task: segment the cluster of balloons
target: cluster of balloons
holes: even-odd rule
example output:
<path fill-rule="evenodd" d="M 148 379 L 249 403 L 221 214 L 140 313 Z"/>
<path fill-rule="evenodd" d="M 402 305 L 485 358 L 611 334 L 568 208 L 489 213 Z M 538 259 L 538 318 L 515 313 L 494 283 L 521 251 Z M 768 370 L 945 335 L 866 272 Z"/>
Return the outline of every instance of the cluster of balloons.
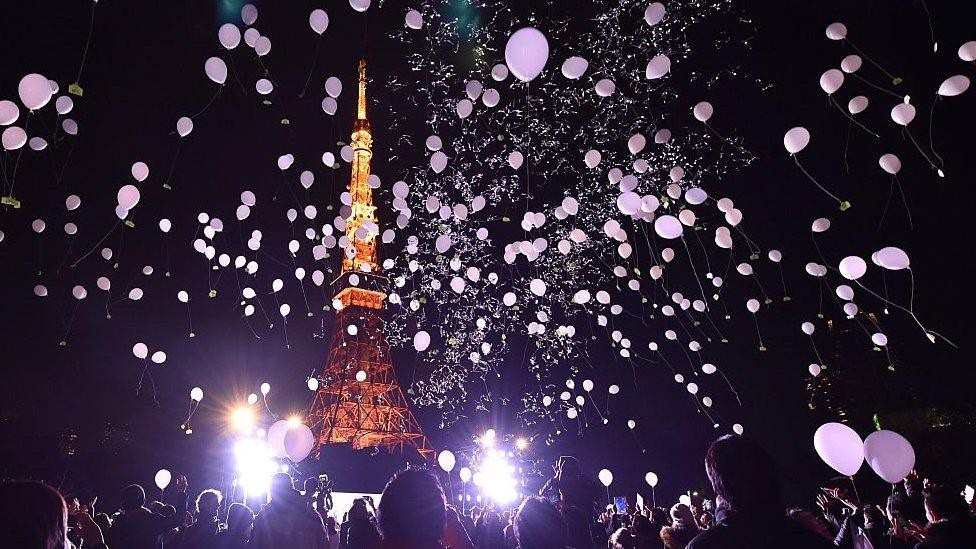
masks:
<path fill-rule="evenodd" d="M 296 463 L 300 462 L 308 457 L 315 445 L 315 436 L 307 425 L 297 421 L 287 419 L 283 419 L 275 422 L 267 431 L 267 442 L 274 456 L 278 458 L 287 458 Z"/>
<path fill-rule="evenodd" d="M 814 448 L 824 462 L 843 475 L 851 477 L 859 471 L 865 460 L 874 472 L 888 483 L 897 483 L 904 479 L 912 470 L 915 464 L 915 452 L 911 445 L 902 435 L 890 430 L 880 430 L 872 432 L 864 440 L 851 428 L 841 423 L 832 422 L 819 426 L 814 435 Z"/>

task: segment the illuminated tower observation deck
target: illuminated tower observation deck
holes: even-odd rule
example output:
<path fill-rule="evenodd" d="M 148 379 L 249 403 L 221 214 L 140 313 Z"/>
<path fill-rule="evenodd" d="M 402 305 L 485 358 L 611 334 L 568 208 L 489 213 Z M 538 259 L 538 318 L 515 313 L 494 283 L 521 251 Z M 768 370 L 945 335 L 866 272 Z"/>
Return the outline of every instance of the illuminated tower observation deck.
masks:
<path fill-rule="evenodd" d="M 370 183 L 372 152 L 371 125 L 367 117 L 365 60 L 359 60 L 357 115 L 350 140 L 353 153 L 348 191 L 351 199 L 346 220 L 345 235 L 348 242 L 343 256 L 340 275 L 334 282 L 336 311 L 331 347 L 308 417 L 313 430 L 317 433 L 316 454 L 320 454 L 322 445 L 350 443 L 354 448 L 381 447 L 391 451 L 412 447 L 426 460 L 433 453 L 398 384 L 383 329 L 383 316 L 388 280 L 382 276 L 378 260 L 377 237 L 379 231 Z"/>

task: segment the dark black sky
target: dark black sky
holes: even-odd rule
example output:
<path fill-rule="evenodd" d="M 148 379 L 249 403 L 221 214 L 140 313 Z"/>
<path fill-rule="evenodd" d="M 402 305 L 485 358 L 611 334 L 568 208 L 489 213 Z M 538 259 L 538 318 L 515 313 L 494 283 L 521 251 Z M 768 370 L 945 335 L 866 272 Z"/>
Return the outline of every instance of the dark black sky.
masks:
<path fill-rule="evenodd" d="M 24 155 L 18 185 L 25 209 L 0 213 L 0 283 L 2 287 L 0 468 L 56 479 L 66 467 L 57 454 L 58 434 L 76 428 L 83 450 L 68 476 L 113 486 L 137 479 L 148 483 L 157 467 L 200 471 L 199 477 L 215 478 L 224 442 L 217 417 L 264 381 L 272 383 L 271 404 L 279 412 L 306 408 L 305 377 L 325 360 L 329 330 L 314 338 L 323 317 L 293 319 L 287 351 L 279 329 L 257 341 L 238 319 L 231 300 L 203 306 L 204 296 L 193 301 L 194 340 L 187 339 L 185 313 L 172 297 L 185 283 L 143 282 L 166 296 L 139 305 L 117 305 L 109 321 L 99 311 L 103 299 L 94 287 L 76 316 L 67 347 L 57 346 L 75 303 L 64 292 L 40 302 L 30 293 L 39 276 L 55 287 L 56 269 L 65 253 L 63 237 L 50 238 L 39 248 L 27 227 L 42 211 L 52 234 L 64 223 L 63 196 L 79 193 L 89 216 L 78 221 L 86 237 L 73 244 L 72 257 L 106 230 L 115 191 L 136 159 L 148 162 L 154 174 L 165 173 L 176 150 L 175 119 L 203 108 L 214 89 L 202 72 L 204 58 L 218 53 L 216 30 L 222 22 L 238 20 L 239 1 L 127 2 L 103 0 L 98 4 L 93 38 L 82 80 L 85 92 L 72 115 L 82 125 L 78 138 L 42 155 Z M 769 89 L 747 82 L 714 90 L 715 126 L 724 133 L 741 135 L 760 161 L 711 189 L 733 196 L 746 214 L 750 233 L 763 244 L 784 250 L 793 303 L 760 323 L 770 351 L 761 354 L 745 342 L 721 355 L 745 403 L 735 417 L 780 460 L 787 479 L 799 494 L 831 475 L 812 451 L 811 436 L 817 422 L 807 409 L 803 383 L 810 352 L 797 327 L 815 311 L 817 298 L 801 266 L 814 257 L 807 226 L 814 217 L 831 216 L 835 226 L 822 244 L 827 258 L 869 252 L 889 244 L 908 249 L 916 271 L 916 307 L 920 317 L 962 345 L 958 352 L 931 345 L 903 319 L 894 331 L 923 404 L 966 402 L 973 386 L 964 321 L 972 305 L 967 270 L 970 233 L 966 192 L 976 173 L 971 161 L 972 92 L 936 107 L 936 147 L 945 159 L 949 178 L 938 180 L 906 143 L 888 142 L 906 164 L 900 175 L 916 226 L 909 232 L 903 208 L 894 201 L 883 231 L 877 228 L 889 187 L 875 160 L 884 150 L 857 130 L 850 134 L 848 174 L 843 159 L 849 124 L 826 103 L 816 80 L 850 51 L 823 36 L 827 23 L 844 20 L 855 43 L 906 81 L 901 86 L 920 107 L 913 133 L 924 144 L 928 108 L 938 84 L 948 75 L 974 72 L 954 55 L 960 43 L 976 37 L 976 9 L 967 1 L 938 2 L 931 17 L 941 51 L 934 56 L 921 3 L 878 1 L 747 2 L 741 7 L 754 23 L 753 51 L 742 59 L 742 71 L 767 84 Z M 126 258 L 126 270 L 113 276 L 119 285 L 148 262 L 161 271 L 165 253 L 154 224 L 166 212 L 219 211 L 228 220 L 241 188 L 272 189 L 281 183 L 273 159 L 288 151 L 303 159 L 317 159 L 328 143 L 347 136 L 352 111 L 351 84 L 365 29 L 372 75 L 402 68 L 402 54 L 388 31 L 401 25 L 403 11 L 397 1 L 368 13 L 368 25 L 342 1 L 325 6 L 331 18 L 306 98 L 298 97 L 316 47 L 306 16 L 320 2 L 259 2 L 259 25 L 274 41 L 267 63 L 279 86 L 272 106 L 262 106 L 252 86 L 258 72 L 240 47 L 233 55 L 247 93 L 232 78 L 181 149 L 169 192 L 157 186 L 145 193 L 135 220 L 144 237 L 110 244 Z M 581 438 L 563 437 L 557 451 L 580 454 L 589 469 L 612 468 L 622 489 L 637 487 L 647 469 L 661 474 L 661 496 L 702 484 L 701 456 L 716 431 L 659 372 L 642 378 L 642 392 L 627 391 L 627 411 L 640 419 L 643 456 L 625 427 L 592 428 Z M 89 4 L 63 1 L 10 5 L 0 23 L 0 51 L 6 52 L 0 77 L 0 96 L 13 98 L 20 75 L 38 71 L 66 86 L 75 79 L 88 26 Z M 843 188 L 856 207 L 841 215 L 799 174 L 782 149 L 782 134 L 793 125 L 809 126 L 814 142 L 803 154 L 804 165 L 833 188 Z M 170 361 L 155 370 L 161 406 L 133 393 L 141 368 L 128 349 L 139 339 L 166 350 Z M 488 414 L 477 414 L 448 432 L 438 432 L 435 412 L 421 413 L 437 445 L 451 446 L 494 422 Z M 178 429 L 190 386 L 207 387 L 196 435 L 188 439 Z M 334 74 L 347 84 L 334 121 L 321 114 L 322 81 Z M 99 444 L 108 423 L 129 426 L 132 443 L 117 456 L 108 456 Z M 373 84 L 375 139 L 382 142 L 385 109 L 398 99 Z M 315 196 L 335 201 L 348 173 L 339 171 L 334 184 L 318 171 Z M 886 126 L 889 101 L 876 92 L 864 122 L 872 127 Z M 170 237 L 170 247 L 183 253 L 193 236 L 186 221 Z M 378 155 L 373 169 L 392 182 L 398 166 L 386 165 Z M 499 380 L 502 392 L 517 393 L 517 374 Z M 348 473 L 356 458 L 347 456 L 327 466 Z M 207 276 L 202 263 L 172 265 L 173 272 L 196 269 Z M 741 322 L 739 341 L 751 341 L 751 325 Z M 871 417 L 852 418 L 865 434 Z M 260 215 L 283 215 L 287 203 Z M 294 122 L 287 128 L 278 123 L 283 115 Z M 401 370 L 414 361 L 405 355 Z"/>

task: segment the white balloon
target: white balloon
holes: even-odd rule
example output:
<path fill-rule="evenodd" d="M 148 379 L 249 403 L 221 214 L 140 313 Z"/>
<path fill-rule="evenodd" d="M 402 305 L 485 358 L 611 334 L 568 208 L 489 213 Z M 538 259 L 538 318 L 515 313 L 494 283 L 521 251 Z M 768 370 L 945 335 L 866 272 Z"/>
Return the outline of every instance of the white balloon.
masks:
<path fill-rule="evenodd" d="M 72 295 L 78 300 L 83 300 L 87 295 L 87 290 L 83 286 L 77 285 L 72 288 Z"/>
<path fill-rule="evenodd" d="M 867 266 L 865 261 L 861 258 L 857 256 L 847 256 L 839 263 L 839 270 L 842 276 L 843 276 L 849 280 L 856 280 L 862 277 L 866 272 Z"/>
<path fill-rule="evenodd" d="M 841 65 L 841 69 L 846 73 L 851 74 L 856 72 L 862 65 L 862 58 L 856 54 L 852 54 L 847 56 L 842 60 Z"/>
<path fill-rule="evenodd" d="M 812 335 L 815 331 L 815 327 L 813 323 L 807 321 L 802 323 L 801 328 L 804 333 L 808 335 Z"/>
<path fill-rule="evenodd" d="M 664 215 L 657 218 L 654 223 L 654 228 L 657 235 L 666 239 L 675 239 L 681 236 L 683 232 L 683 227 L 679 220 L 675 217 L 670 215 Z"/>
<path fill-rule="evenodd" d="M 405 23 L 408 27 L 412 29 L 417 30 L 421 29 L 423 25 L 423 21 L 422 14 L 416 10 L 411 9 L 406 12 L 405 18 Z"/>
<path fill-rule="evenodd" d="M 205 63 L 205 71 L 208 77 L 214 82 L 220 85 L 225 83 L 227 75 L 227 67 L 224 61 L 218 57 L 210 57 Z"/>
<path fill-rule="evenodd" d="M 569 79 L 578 79 L 584 74 L 588 68 L 588 61 L 582 57 L 574 56 L 565 60 L 562 65 L 561 70 L 563 76 Z"/>
<path fill-rule="evenodd" d="M 198 402 L 200 402 L 204 395 L 203 390 L 199 387 L 195 387 L 191 389 L 190 396 L 191 400 Z"/>
<path fill-rule="evenodd" d="M 760 308 L 760 304 L 758 300 L 754 299 L 747 300 L 747 308 L 751 313 L 755 314 Z"/>
<path fill-rule="evenodd" d="M 145 343 L 139 342 L 133 346 L 132 351 L 135 356 L 140 359 L 145 359 L 148 355 L 148 347 Z"/>
<path fill-rule="evenodd" d="M 655 2 L 648 5 L 644 13 L 644 19 L 647 25 L 652 26 L 656 25 L 663 20 L 666 12 L 665 7 L 661 2 Z"/>
<path fill-rule="evenodd" d="M 609 487 L 613 481 L 613 476 L 612 472 L 607 469 L 603 469 L 598 472 L 598 477 L 600 481 L 605 487 Z"/>
<path fill-rule="evenodd" d="M 170 483 L 172 477 L 170 471 L 164 469 L 160 469 L 156 474 L 154 478 L 155 483 L 157 487 L 161 490 L 165 490 Z"/>
<path fill-rule="evenodd" d="M 422 330 L 417 332 L 414 336 L 413 341 L 414 347 L 416 351 L 421 352 L 427 349 L 431 342 L 431 338 L 429 333 Z"/>
<path fill-rule="evenodd" d="M 541 73 L 547 61 L 549 53 L 548 41 L 543 33 L 533 27 L 525 27 L 518 30 L 509 37 L 505 49 L 505 60 L 510 71 L 520 80 L 527 82 L 531 81 Z"/>
<path fill-rule="evenodd" d="M 864 459 L 864 443 L 854 430 L 847 426 L 840 423 L 832 422 L 820 426 L 815 433 L 814 438 L 815 449 L 823 461 L 843 475 L 852 476 L 860 469 Z"/>
<path fill-rule="evenodd" d="M 829 25 L 826 29 L 826 35 L 829 39 L 837 41 L 846 38 L 847 33 L 847 29 L 844 23 L 836 22 Z"/>
<path fill-rule="evenodd" d="M 273 91 L 274 87 L 271 81 L 264 78 L 260 78 L 255 84 L 255 88 L 258 93 L 262 95 L 268 95 Z"/>
<path fill-rule="evenodd" d="M 285 453 L 290 460 L 295 463 L 303 461 L 311 452 L 315 444 L 315 437 L 310 428 L 304 424 L 299 426 L 286 430 L 283 441 Z"/>
<path fill-rule="evenodd" d="M 271 48 L 271 43 L 270 38 L 264 36 L 260 36 L 255 40 L 254 47 L 255 53 L 259 56 L 265 56 L 270 52 Z"/>
<path fill-rule="evenodd" d="M 693 114 L 696 119 L 702 122 L 707 122 L 711 117 L 713 113 L 713 106 L 709 102 L 703 101 L 696 104 L 693 109 Z"/>
<path fill-rule="evenodd" d="M 888 153 L 881 156 L 879 160 L 879 164 L 883 170 L 892 175 L 897 174 L 900 170 L 902 165 L 900 159 L 895 155 L 891 153 Z"/>
<path fill-rule="evenodd" d="M 639 133 L 634 133 L 628 140 L 627 146 L 630 153 L 635 155 L 641 152 L 645 148 L 646 144 L 646 139 L 643 135 Z"/>
<path fill-rule="evenodd" d="M 902 102 L 893 107 L 890 114 L 893 121 L 902 126 L 907 126 L 914 118 L 916 114 L 915 108 L 909 103 Z"/>
<path fill-rule="evenodd" d="M 235 25 L 231 23 L 224 23 L 218 30 L 218 40 L 225 49 L 231 50 L 237 47 L 241 40 L 241 33 L 239 28 Z"/>
<path fill-rule="evenodd" d="M 245 4 L 241 10 L 241 16 L 242 20 L 245 25 L 251 25 L 257 20 L 258 14 L 258 10 L 254 5 L 250 4 Z"/>
<path fill-rule="evenodd" d="M 595 86 L 595 90 L 597 94 L 601 97 L 607 97 L 615 93 L 616 89 L 615 83 L 609 79 L 605 78 L 598 81 Z"/>
<path fill-rule="evenodd" d="M 862 95 L 858 95 L 851 99 L 848 104 L 848 109 L 851 114 L 858 114 L 864 111 L 869 106 L 869 101 L 867 97 Z"/>
<path fill-rule="evenodd" d="M 309 16 L 309 25 L 316 34 L 323 35 L 329 24 L 329 18 L 326 12 L 321 9 L 314 9 Z"/>
<path fill-rule="evenodd" d="M 147 164 L 140 161 L 133 164 L 130 171 L 132 176 L 137 182 L 141 182 L 148 178 L 149 172 L 149 168 Z"/>
<path fill-rule="evenodd" d="M 193 128 L 193 122 L 191 118 L 185 116 L 178 119 L 176 127 L 177 128 L 177 132 L 180 137 L 184 137 L 188 135 L 192 132 Z"/>
<path fill-rule="evenodd" d="M 127 211 L 135 207 L 138 203 L 140 199 L 140 192 L 138 188 L 131 184 L 127 184 L 120 188 L 117 194 L 117 201 L 119 206 Z"/>
<path fill-rule="evenodd" d="M 330 76 L 325 83 L 325 89 L 329 96 L 334 98 L 338 97 L 341 93 L 342 89 L 342 84 L 340 79 L 334 76 Z"/>
<path fill-rule="evenodd" d="M 968 41 L 960 46 L 957 53 L 959 58 L 964 61 L 969 62 L 976 61 L 976 41 Z"/>
<path fill-rule="evenodd" d="M 844 83 L 844 73 L 836 69 L 829 69 L 820 76 L 820 88 L 829 96 L 839 89 Z"/>
<path fill-rule="evenodd" d="M 155 351 L 151 357 L 151 361 L 156 364 L 161 364 L 165 362 L 167 357 L 166 353 L 162 351 Z"/>
<path fill-rule="evenodd" d="M 873 257 L 876 259 L 876 263 L 883 268 L 890 270 L 900 270 L 910 268 L 910 261 L 906 252 L 899 248 L 895 247 L 885 247 L 875 253 Z"/>
<path fill-rule="evenodd" d="M 809 132 L 803 127 L 793 127 L 784 136 L 784 146 L 790 154 L 795 154 L 803 150 L 808 145 L 810 138 Z"/>
<path fill-rule="evenodd" d="M 866 437 L 863 444 L 863 451 L 865 459 L 878 476 L 887 482 L 893 484 L 900 482 L 915 468 L 915 453 L 910 443 L 901 435 L 892 431 L 883 430 L 873 432 Z"/>
<path fill-rule="evenodd" d="M 19 149 L 25 145 L 27 141 L 27 133 L 21 128 L 16 126 L 12 126 L 5 129 L 0 137 L 4 150 L 15 150 Z"/>
<path fill-rule="evenodd" d="M 454 454 L 449 450 L 443 450 L 438 454 L 437 458 L 438 464 L 445 472 L 450 473 L 454 468 L 456 464 L 456 458 Z"/>
<path fill-rule="evenodd" d="M 43 107 L 49 102 L 53 94 L 51 84 L 47 78 L 37 73 L 32 73 L 24 76 L 20 81 L 18 85 L 18 94 L 21 101 L 29 110 L 33 111 Z"/>
<path fill-rule="evenodd" d="M 646 79 L 657 79 L 662 77 L 670 71 L 671 63 L 670 59 L 667 55 L 659 54 L 654 57 L 648 62 L 645 73 Z"/>
<path fill-rule="evenodd" d="M 355 11 L 360 12 L 365 12 L 370 6 L 372 0 L 349 0 L 350 5 Z"/>
<path fill-rule="evenodd" d="M 952 97 L 957 96 L 965 92 L 970 87 L 970 79 L 963 75 L 956 75 L 948 78 L 941 84 L 938 90 L 938 95 L 945 97 Z"/>
<path fill-rule="evenodd" d="M 19 107 L 13 101 L 7 100 L 0 100 L 0 125 L 5 126 L 9 125 L 16 121 L 19 117 Z"/>

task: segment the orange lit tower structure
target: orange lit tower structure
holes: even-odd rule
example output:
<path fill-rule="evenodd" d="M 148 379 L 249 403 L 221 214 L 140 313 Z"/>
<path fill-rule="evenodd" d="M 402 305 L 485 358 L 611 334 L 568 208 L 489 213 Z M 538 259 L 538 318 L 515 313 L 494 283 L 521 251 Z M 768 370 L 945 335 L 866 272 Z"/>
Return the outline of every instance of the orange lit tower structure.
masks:
<path fill-rule="evenodd" d="M 350 144 L 354 151 L 348 188 L 351 199 L 349 214 L 346 219 L 345 236 L 348 242 L 342 261 L 341 273 L 333 283 L 336 293 L 333 300 L 336 310 L 331 347 L 308 417 L 309 424 L 317 435 L 316 454 L 320 454 L 323 445 L 349 443 L 355 449 L 381 447 L 391 451 L 412 447 L 425 459 L 434 454 L 398 383 L 383 329 L 383 317 L 388 281 L 382 274 L 377 255 L 377 237 L 379 230 L 369 181 L 371 170 L 372 146 L 371 125 L 367 117 L 365 59 L 359 61 L 357 118 L 354 123 Z"/>

